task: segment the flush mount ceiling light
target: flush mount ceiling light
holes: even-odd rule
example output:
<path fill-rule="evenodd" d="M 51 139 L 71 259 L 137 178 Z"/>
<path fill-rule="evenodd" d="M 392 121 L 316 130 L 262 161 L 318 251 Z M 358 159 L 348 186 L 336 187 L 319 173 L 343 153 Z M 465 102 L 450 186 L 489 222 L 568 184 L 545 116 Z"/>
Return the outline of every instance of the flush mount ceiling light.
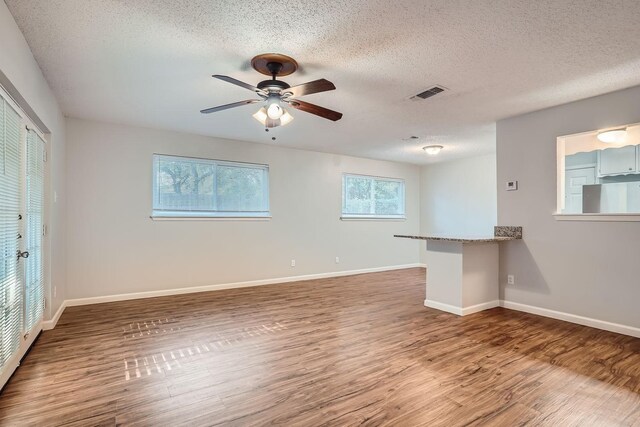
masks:
<path fill-rule="evenodd" d="M 324 78 L 292 87 L 285 82 L 277 79 L 277 77 L 286 76 L 296 71 L 299 66 L 295 60 L 285 55 L 272 53 L 258 55 L 252 59 L 251 63 L 253 68 L 260 73 L 271 76 L 272 79 L 263 81 L 254 86 L 224 75 L 213 75 L 213 77 L 255 92 L 262 99 L 251 99 L 202 110 L 201 113 L 207 114 L 249 104 L 264 102 L 264 106 L 252 116 L 267 128 L 271 128 L 286 125 L 294 119 L 283 106 L 287 106 L 334 121 L 340 120 L 343 114 L 314 104 L 298 100 L 297 98 L 306 95 L 333 90 L 335 89 L 334 84 Z"/>
<path fill-rule="evenodd" d="M 423 150 L 429 155 L 437 155 L 443 148 L 443 146 L 441 145 L 431 145 L 423 147 Z"/>
<path fill-rule="evenodd" d="M 626 128 L 621 128 L 605 131 L 599 132 L 597 135 L 598 140 L 605 143 L 609 143 L 616 144 L 624 142 L 627 132 Z"/>

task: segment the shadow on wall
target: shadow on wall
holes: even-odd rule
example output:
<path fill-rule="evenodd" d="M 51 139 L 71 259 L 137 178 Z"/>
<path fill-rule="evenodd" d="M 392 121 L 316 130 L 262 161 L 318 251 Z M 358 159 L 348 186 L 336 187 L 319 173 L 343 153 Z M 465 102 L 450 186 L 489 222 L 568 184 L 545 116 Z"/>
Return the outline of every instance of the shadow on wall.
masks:
<path fill-rule="evenodd" d="M 550 289 L 545 278 L 536 261 L 525 240 L 515 240 L 501 243 L 500 248 L 500 299 L 505 299 L 504 291 L 506 286 L 533 293 L 542 294 L 550 294 Z M 516 276 L 516 285 L 507 285 L 507 275 L 512 274 Z M 518 271 L 506 271 L 506 265 L 519 265 Z"/>

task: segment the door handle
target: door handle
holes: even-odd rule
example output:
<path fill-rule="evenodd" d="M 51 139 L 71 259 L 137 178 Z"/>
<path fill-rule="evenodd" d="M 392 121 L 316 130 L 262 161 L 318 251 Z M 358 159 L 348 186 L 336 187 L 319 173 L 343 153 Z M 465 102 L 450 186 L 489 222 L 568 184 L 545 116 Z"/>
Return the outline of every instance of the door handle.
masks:
<path fill-rule="evenodd" d="M 27 251 L 23 251 L 17 250 L 17 255 L 18 261 L 21 258 L 28 258 L 29 256 L 29 252 Z"/>

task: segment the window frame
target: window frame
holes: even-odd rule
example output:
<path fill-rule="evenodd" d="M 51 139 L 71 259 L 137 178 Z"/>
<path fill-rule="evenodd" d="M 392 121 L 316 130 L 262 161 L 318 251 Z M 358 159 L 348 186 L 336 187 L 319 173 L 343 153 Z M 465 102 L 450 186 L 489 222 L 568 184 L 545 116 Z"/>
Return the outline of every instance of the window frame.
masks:
<path fill-rule="evenodd" d="M 607 130 L 625 127 L 625 128 L 640 126 L 640 123 L 633 123 L 604 129 L 586 131 L 569 134 L 558 135 L 556 138 L 556 206 L 552 214 L 556 221 L 576 221 L 599 222 L 640 222 L 640 212 L 614 213 L 569 213 L 563 212 L 565 205 L 565 197 L 566 173 L 565 156 L 567 149 L 568 138 L 585 135 L 588 135 Z M 640 144 L 622 144 L 608 146 L 605 148 L 617 148 L 625 146 L 635 145 L 637 148 L 636 157 L 637 167 L 640 171 Z M 599 160 L 601 154 L 600 150 L 591 150 L 597 152 L 598 160 L 593 166 L 597 168 Z"/>
<path fill-rule="evenodd" d="M 156 220 L 267 220 L 271 218 L 270 203 L 270 186 L 269 165 L 265 164 L 206 158 L 171 154 L 153 153 L 152 158 L 152 210 L 151 219 Z M 194 161 L 211 164 L 215 168 L 222 166 L 255 169 L 260 169 L 265 172 L 263 186 L 264 196 L 266 200 L 265 205 L 266 210 L 252 211 L 231 211 L 209 210 L 202 209 L 194 210 L 172 210 L 159 208 L 158 201 L 159 196 L 158 177 L 158 170 L 159 160 L 163 158 L 174 160 L 181 160 Z M 213 194 L 216 195 L 216 189 L 218 184 L 215 178 L 216 174 L 214 170 Z M 217 203 L 214 196 L 214 205 Z"/>
<path fill-rule="evenodd" d="M 342 182 L 341 197 L 342 203 L 340 220 L 382 220 L 387 221 L 392 220 L 401 221 L 406 220 L 406 183 L 404 179 L 399 178 L 352 173 L 342 173 Z M 373 213 L 372 214 L 352 213 L 345 213 L 346 201 L 346 187 L 347 179 L 351 177 L 356 178 L 366 178 L 371 180 L 372 184 L 371 191 L 372 195 L 371 200 L 375 202 L 376 198 L 372 196 L 375 192 L 375 181 L 388 181 L 401 183 L 401 198 L 400 202 L 401 206 L 401 213 L 389 215 Z"/>

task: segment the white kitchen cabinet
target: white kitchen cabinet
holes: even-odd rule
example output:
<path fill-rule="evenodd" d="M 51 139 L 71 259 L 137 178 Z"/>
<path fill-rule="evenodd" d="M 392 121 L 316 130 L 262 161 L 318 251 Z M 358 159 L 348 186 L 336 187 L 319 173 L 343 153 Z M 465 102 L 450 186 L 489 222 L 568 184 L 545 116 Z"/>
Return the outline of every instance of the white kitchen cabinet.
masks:
<path fill-rule="evenodd" d="M 598 156 L 598 171 L 600 176 L 626 174 L 637 172 L 637 161 L 636 146 L 625 146 L 627 147 L 616 148 L 612 148 L 599 151 Z"/>

